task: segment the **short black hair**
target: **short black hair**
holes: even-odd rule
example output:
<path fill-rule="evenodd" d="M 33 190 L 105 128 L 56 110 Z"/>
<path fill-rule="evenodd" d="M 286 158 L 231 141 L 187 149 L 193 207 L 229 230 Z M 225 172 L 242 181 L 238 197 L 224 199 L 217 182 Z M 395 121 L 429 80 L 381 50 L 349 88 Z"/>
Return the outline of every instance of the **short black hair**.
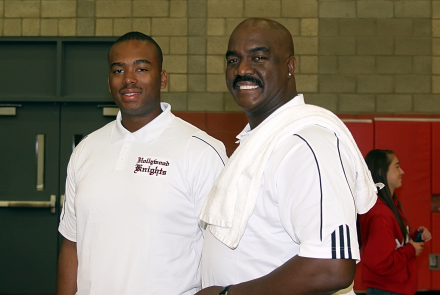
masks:
<path fill-rule="evenodd" d="M 120 37 L 115 41 L 113 45 L 123 42 L 131 40 L 135 40 L 149 42 L 155 45 L 156 48 L 158 52 L 160 60 L 160 64 L 162 65 L 163 61 L 163 56 L 162 51 L 160 47 L 154 39 L 147 35 L 143 33 L 137 31 L 133 31 L 125 34 Z"/>

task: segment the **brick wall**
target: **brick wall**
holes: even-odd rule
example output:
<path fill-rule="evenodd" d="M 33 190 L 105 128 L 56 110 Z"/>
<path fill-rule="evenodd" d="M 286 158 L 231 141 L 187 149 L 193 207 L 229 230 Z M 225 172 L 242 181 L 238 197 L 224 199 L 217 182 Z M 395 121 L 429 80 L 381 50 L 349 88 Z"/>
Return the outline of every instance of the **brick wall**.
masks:
<path fill-rule="evenodd" d="M 137 30 L 153 36 L 161 46 L 165 55 L 164 67 L 169 73 L 169 83 L 163 94 L 163 100 L 171 102 L 175 111 L 234 112 L 238 110 L 224 83 L 225 53 L 230 33 L 241 20 L 250 17 L 266 17 L 279 21 L 289 29 L 293 36 L 299 65 L 295 75 L 299 91 L 306 94 L 307 101 L 327 108 L 338 113 L 440 113 L 440 0 L 376 0 L 141 0 L 24 0 L 0 0 L 0 36 L 119 36 L 131 30 Z"/>
<path fill-rule="evenodd" d="M 323 105 L 336 112 L 349 113 L 427 113 L 440 111 L 440 98 L 436 85 L 435 68 L 433 51 L 435 24 L 433 11 L 440 1 L 413 0 L 409 1 L 373 1 L 319 1 L 319 93 L 311 98 L 313 102 Z"/>

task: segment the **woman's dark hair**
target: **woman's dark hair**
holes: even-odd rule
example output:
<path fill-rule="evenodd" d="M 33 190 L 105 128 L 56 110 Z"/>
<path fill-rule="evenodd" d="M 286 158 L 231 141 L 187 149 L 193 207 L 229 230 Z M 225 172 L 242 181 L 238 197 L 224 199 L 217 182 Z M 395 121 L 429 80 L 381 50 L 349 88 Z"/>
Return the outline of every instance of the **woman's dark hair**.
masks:
<path fill-rule="evenodd" d="M 367 154 L 365 158 L 366 163 L 372 175 L 373 181 L 376 183 L 382 183 L 386 186 L 378 191 L 378 197 L 391 209 L 395 216 L 403 236 L 404 243 L 408 234 L 409 234 L 403 218 L 399 212 L 398 209 L 393 201 L 393 197 L 396 199 L 402 211 L 403 209 L 400 202 L 395 193 L 391 194 L 387 180 L 387 172 L 395 154 L 392 150 L 386 150 L 374 149 Z"/>

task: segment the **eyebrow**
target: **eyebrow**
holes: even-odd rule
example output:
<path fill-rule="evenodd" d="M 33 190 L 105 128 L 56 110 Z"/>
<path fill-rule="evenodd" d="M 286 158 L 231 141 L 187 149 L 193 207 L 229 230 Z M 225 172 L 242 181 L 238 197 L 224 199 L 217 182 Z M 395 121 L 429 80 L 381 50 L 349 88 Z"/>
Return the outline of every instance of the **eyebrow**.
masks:
<path fill-rule="evenodd" d="M 143 63 L 151 65 L 151 62 L 147 60 L 136 60 L 132 63 L 135 64 L 143 64 Z M 118 66 L 121 67 L 126 63 L 118 62 L 114 62 L 116 63 L 112 63 L 110 67 Z"/>
<path fill-rule="evenodd" d="M 229 49 L 226 53 L 226 58 L 228 58 L 230 56 L 237 55 L 237 52 L 235 51 L 229 51 Z"/>
<path fill-rule="evenodd" d="M 250 50 L 249 49 L 249 53 L 253 53 L 260 52 L 260 51 L 265 53 L 269 53 L 271 51 L 268 48 L 264 47 L 257 47 L 255 48 L 254 48 Z"/>
<path fill-rule="evenodd" d="M 250 49 L 249 52 L 251 54 L 258 52 L 270 53 L 269 52 L 271 51 L 268 48 L 264 47 L 257 47 Z M 236 51 L 227 51 L 226 56 L 227 59 L 230 56 L 238 55 Z"/>

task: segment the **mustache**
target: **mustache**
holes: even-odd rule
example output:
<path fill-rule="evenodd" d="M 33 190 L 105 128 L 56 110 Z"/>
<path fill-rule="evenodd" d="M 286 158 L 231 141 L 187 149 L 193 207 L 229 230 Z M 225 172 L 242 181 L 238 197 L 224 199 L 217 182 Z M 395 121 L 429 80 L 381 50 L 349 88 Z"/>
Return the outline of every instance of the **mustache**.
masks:
<path fill-rule="evenodd" d="M 233 84 L 233 88 L 238 88 L 237 83 L 244 81 L 242 82 L 250 82 L 254 83 L 260 87 L 261 88 L 263 88 L 263 84 L 262 84 L 261 80 L 254 78 L 250 76 L 238 76 L 234 79 Z"/>
<path fill-rule="evenodd" d="M 138 86 L 134 85 L 127 85 L 123 87 L 118 90 L 121 91 L 129 89 L 133 89 L 141 91 L 139 90 L 141 90 Z"/>

